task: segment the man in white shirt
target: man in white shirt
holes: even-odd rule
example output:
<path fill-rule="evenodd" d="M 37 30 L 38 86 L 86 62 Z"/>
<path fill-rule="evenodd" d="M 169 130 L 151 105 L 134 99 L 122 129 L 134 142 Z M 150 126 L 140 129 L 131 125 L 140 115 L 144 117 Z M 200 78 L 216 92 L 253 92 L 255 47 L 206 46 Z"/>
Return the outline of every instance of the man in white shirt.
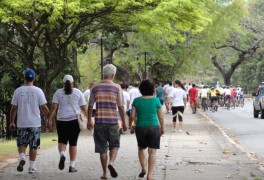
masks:
<path fill-rule="evenodd" d="M 169 82 L 169 85 L 164 89 L 165 93 L 165 100 L 164 98 L 165 103 L 164 101 L 166 107 L 167 113 L 168 115 L 171 111 L 169 107 L 169 101 L 170 97 L 169 96 L 174 88 L 172 85 L 172 82 Z"/>
<path fill-rule="evenodd" d="M 11 103 L 12 105 L 10 113 L 10 123 L 9 128 L 11 131 L 15 131 L 16 126 L 14 122 L 17 114 L 17 144 L 19 155 L 20 162 L 17 167 L 17 171 L 22 172 L 24 166 L 26 162 L 26 149 L 29 144 L 29 173 L 35 173 L 35 162 L 37 154 L 37 150 L 40 145 L 41 126 L 41 122 L 40 109 L 46 117 L 46 119 L 49 115 L 49 110 L 47 106 L 47 102 L 43 91 L 39 88 L 33 85 L 35 78 L 35 72 L 31 69 L 26 69 L 24 76 L 25 81 L 25 85 L 22 86 L 16 89 L 13 95 Z"/>
<path fill-rule="evenodd" d="M 142 95 L 139 90 L 139 83 L 137 82 L 138 83 L 134 83 L 134 87 L 129 90 L 130 100 L 129 106 L 129 110 L 127 114 L 129 116 L 132 109 L 132 104 L 134 99 L 138 97 L 141 97 Z"/>

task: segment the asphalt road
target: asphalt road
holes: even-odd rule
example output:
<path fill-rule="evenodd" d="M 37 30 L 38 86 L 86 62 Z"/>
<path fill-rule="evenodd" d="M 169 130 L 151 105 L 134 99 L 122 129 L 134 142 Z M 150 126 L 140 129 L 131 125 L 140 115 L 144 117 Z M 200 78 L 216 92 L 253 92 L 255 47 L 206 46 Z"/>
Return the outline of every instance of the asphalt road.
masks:
<path fill-rule="evenodd" d="M 252 99 L 245 99 L 245 107 L 237 107 L 233 109 L 228 110 L 224 108 L 219 108 L 217 112 L 206 111 L 205 114 L 212 119 L 215 123 L 220 125 L 229 136 L 234 139 L 238 144 L 240 146 L 250 154 L 255 154 L 264 163 L 264 119 L 256 118 L 253 117 L 253 110 Z"/>

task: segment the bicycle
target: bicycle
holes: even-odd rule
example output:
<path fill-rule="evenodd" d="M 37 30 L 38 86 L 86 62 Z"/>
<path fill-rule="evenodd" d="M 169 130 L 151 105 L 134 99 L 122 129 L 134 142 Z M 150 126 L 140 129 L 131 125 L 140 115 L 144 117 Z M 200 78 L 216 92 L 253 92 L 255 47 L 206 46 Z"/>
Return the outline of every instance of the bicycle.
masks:
<path fill-rule="evenodd" d="M 237 106 L 239 106 L 243 107 L 244 105 L 244 99 L 243 95 L 239 95 L 237 98 Z"/>
<path fill-rule="evenodd" d="M 212 99 L 212 103 L 210 104 L 212 104 L 211 109 L 212 112 L 214 112 L 218 110 L 218 99 Z"/>
<path fill-rule="evenodd" d="M 227 108 L 227 110 L 230 110 L 231 102 L 230 95 L 227 95 L 225 98 L 225 104 Z"/>

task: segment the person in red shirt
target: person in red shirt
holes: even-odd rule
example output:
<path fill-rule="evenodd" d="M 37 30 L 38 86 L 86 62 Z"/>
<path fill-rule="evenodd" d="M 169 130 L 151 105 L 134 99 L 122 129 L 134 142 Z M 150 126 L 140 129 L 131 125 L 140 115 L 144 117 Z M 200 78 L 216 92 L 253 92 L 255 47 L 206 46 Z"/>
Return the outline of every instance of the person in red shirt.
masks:
<path fill-rule="evenodd" d="M 192 84 L 192 88 L 189 90 L 190 104 L 194 115 L 196 113 L 197 95 L 198 91 L 195 85 L 196 84 Z"/>

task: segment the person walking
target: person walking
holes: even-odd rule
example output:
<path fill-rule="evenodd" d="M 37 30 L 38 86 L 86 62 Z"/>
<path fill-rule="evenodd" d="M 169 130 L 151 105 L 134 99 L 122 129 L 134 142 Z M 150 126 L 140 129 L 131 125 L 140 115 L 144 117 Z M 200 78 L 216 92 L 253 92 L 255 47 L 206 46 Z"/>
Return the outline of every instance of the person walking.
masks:
<path fill-rule="evenodd" d="M 49 110 L 47 106 L 47 102 L 43 91 L 39 88 L 33 85 L 36 76 L 35 72 L 31 69 L 27 69 L 24 75 L 25 85 L 22 86 L 16 89 L 12 97 L 11 105 L 12 105 L 10 112 L 10 123 L 9 128 L 13 133 L 16 129 L 15 118 L 17 114 L 17 144 L 19 155 L 19 160 L 20 158 L 19 164 L 17 167 L 17 171 L 22 172 L 26 161 L 26 151 L 28 145 L 29 147 L 29 166 L 28 173 L 34 173 L 36 169 L 35 166 L 35 162 L 37 155 L 37 150 L 40 146 L 41 126 L 41 122 L 40 109 L 47 119 L 49 115 Z"/>
<path fill-rule="evenodd" d="M 192 84 L 192 88 L 190 88 L 189 92 L 188 90 L 189 94 L 189 98 L 191 99 L 189 99 L 193 114 L 197 113 L 196 112 L 197 107 L 197 103 L 198 91 L 195 84 Z"/>
<path fill-rule="evenodd" d="M 156 94 L 155 92 L 157 98 L 160 100 L 161 105 L 163 105 L 164 101 L 164 99 L 165 93 L 163 88 L 162 87 L 162 83 L 158 83 L 158 86 L 155 90 Z"/>
<path fill-rule="evenodd" d="M 182 83 L 178 80 L 176 80 L 174 86 L 176 88 L 174 88 L 169 96 L 170 98 L 169 103 L 169 107 L 171 108 L 173 116 L 173 128 L 172 132 L 176 132 L 176 123 L 177 117 L 178 115 L 179 123 L 179 132 L 182 132 L 183 124 L 183 119 L 181 113 L 182 115 L 186 106 L 187 96 L 186 92 L 182 89 L 181 84 Z"/>
<path fill-rule="evenodd" d="M 57 119 L 56 123 L 58 138 L 58 149 L 60 157 L 58 168 L 61 170 L 63 170 L 65 166 L 65 159 L 66 161 L 65 152 L 69 142 L 69 149 L 70 161 L 69 172 L 78 172 L 75 166 L 75 162 L 77 153 L 77 143 L 80 131 L 76 112 L 79 113 L 82 111 L 87 117 L 87 111 L 86 102 L 83 93 L 78 89 L 73 87 L 74 80 L 71 75 L 65 75 L 63 79 L 64 87 L 56 91 L 53 96 L 52 102 L 52 106 L 50 114 L 48 118 L 48 127 L 52 127 L 52 120 L 57 111 Z"/>
<path fill-rule="evenodd" d="M 156 160 L 156 150 L 160 148 L 160 136 L 164 134 L 164 120 L 162 110 L 162 106 L 159 99 L 157 97 L 153 96 L 154 92 L 154 85 L 148 80 L 143 80 L 140 84 L 139 89 L 142 95 L 142 96 L 134 99 L 132 106 L 132 110 L 129 123 L 131 129 L 134 129 L 133 125 L 137 114 L 137 118 L 135 130 L 138 146 L 138 155 L 141 167 L 141 171 L 139 175 L 140 179 L 144 177 L 146 173 L 145 153 L 145 149 L 148 148 L 148 165 L 147 180 L 152 180 L 152 172 L 154 168 Z"/>
<path fill-rule="evenodd" d="M 127 129 L 125 121 L 125 117 L 123 103 L 123 96 L 121 86 L 113 82 L 115 77 L 117 68 L 112 64 L 108 64 L 103 67 L 103 80 L 91 88 L 91 92 L 88 109 L 88 129 L 92 129 L 94 126 L 94 132 L 95 152 L 100 154 L 100 158 L 103 171 L 103 176 L 102 174 L 101 179 L 107 179 L 107 169 L 108 168 L 112 177 L 115 178 L 119 175 L 114 168 L 114 164 L 117 154 L 117 152 L 120 146 L 120 140 L 118 122 L 117 112 L 116 107 L 118 107 L 118 111 L 122 122 L 122 126 L 124 133 Z M 95 125 L 92 121 L 92 115 L 93 105 L 96 101 Z M 108 159 L 107 152 L 109 148 L 110 161 L 107 167 L 107 159 Z"/>

